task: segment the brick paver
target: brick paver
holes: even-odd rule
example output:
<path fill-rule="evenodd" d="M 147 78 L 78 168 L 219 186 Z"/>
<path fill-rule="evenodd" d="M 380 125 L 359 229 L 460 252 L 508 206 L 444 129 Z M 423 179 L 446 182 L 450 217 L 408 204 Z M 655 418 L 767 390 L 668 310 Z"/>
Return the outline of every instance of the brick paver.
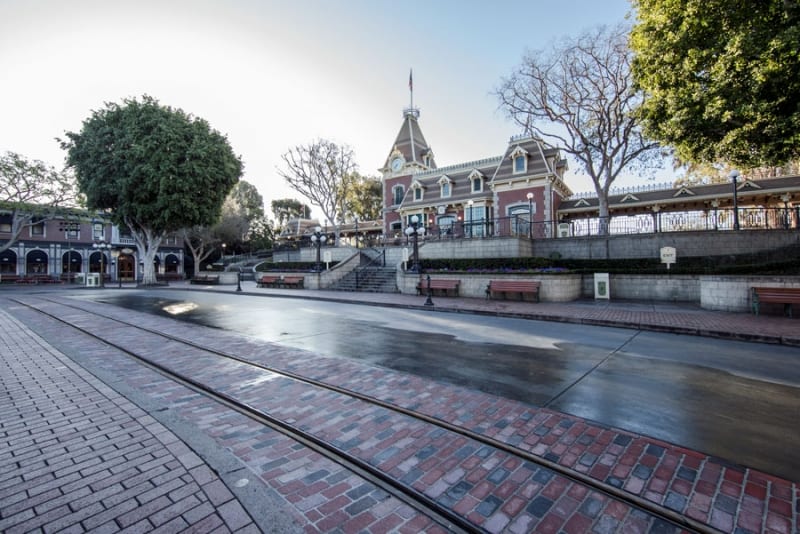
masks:
<path fill-rule="evenodd" d="M 255 524 L 230 493 L 210 507 L 206 488 L 221 483 L 215 475 L 206 470 L 195 476 L 197 466 L 204 464 L 159 423 L 140 409 L 88 374 L 4 312 L 0 311 L 0 499 L 0 531 L 8 534 L 36 531 L 52 532 L 64 530 L 76 533 L 91 530 L 114 532 L 130 526 L 145 532 L 157 529 L 179 530 L 213 524 L 235 532 L 251 532 Z"/>
<path fill-rule="evenodd" d="M 477 392 L 341 360 L 327 359 L 307 353 L 180 323 L 171 323 L 171 332 L 276 366 L 380 397 L 459 424 L 630 493 L 727 532 L 791 532 L 797 529 L 798 485 L 737 466 L 732 466 L 675 445 L 592 424 L 574 417 Z M 423 492 L 446 503 L 489 531 L 521 532 L 548 529 L 570 531 L 662 528 L 643 516 L 602 495 L 558 477 L 545 468 L 537 468 L 468 443 L 464 438 L 451 439 L 440 430 L 431 431 L 413 421 L 406 422 L 372 407 L 358 407 L 325 394 L 309 394 L 288 381 L 249 374 L 250 370 L 189 360 L 179 365 L 208 373 L 208 379 L 251 402 L 260 402 L 284 418 L 298 422 L 413 484 Z M 122 358 L 110 358 L 108 347 L 86 345 L 86 357 L 158 398 L 227 447 L 297 508 L 316 530 L 383 531 L 388 528 L 409 529 L 431 524 L 338 467 L 327 464 L 296 445 L 171 383 L 161 379 Z M 194 503 L 187 492 L 151 494 L 156 502 L 165 497 L 173 500 L 158 510 L 182 510 L 190 503 L 195 506 L 177 516 L 136 517 L 132 509 L 119 513 L 136 529 L 145 520 L 169 526 L 169 521 L 196 519 L 191 512 L 210 508 L 219 499 L 227 503 L 228 525 L 236 524 L 235 500 L 227 499 L 225 486 L 205 480 L 206 473 L 197 470 L 193 483 L 205 490 L 205 501 Z M 35 487 L 53 491 L 36 444 L 15 441 L 16 458 L 29 458 Z M 586 307 L 584 321 L 642 320 L 642 311 L 633 316 Z M 714 327 L 705 312 L 681 312 L 678 328 Z M 43 513 L 51 522 L 72 520 L 57 503 Z M 93 477 L 98 467 L 90 455 L 76 473 Z M 179 357 L 163 344 L 153 348 L 154 356 Z M 142 325 L 159 326 L 164 320 L 141 314 Z M 58 469 L 61 477 L 75 476 L 76 468 L 66 464 Z M 103 313 L 130 315 L 105 306 Z M 793 337 L 776 329 L 782 341 Z M 655 316 L 649 319 L 654 326 L 664 318 Z M 10 457 L 0 450 L 0 464 Z M 123 507 L 126 500 L 107 503 Z M 565 307 L 572 320 L 576 310 Z"/>

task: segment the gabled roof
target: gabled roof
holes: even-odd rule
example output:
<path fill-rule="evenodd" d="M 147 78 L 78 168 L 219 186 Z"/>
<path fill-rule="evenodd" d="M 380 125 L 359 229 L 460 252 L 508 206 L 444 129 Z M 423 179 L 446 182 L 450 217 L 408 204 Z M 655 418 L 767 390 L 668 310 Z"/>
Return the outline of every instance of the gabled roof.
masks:
<path fill-rule="evenodd" d="M 521 177 L 534 178 L 549 176 L 555 176 L 560 179 L 566 167 L 566 161 L 560 157 L 558 149 L 545 144 L 542 140 L 527 136 L 512 137 L 504 154 L 498 166 L 492 175 L 492 183 L 504 182 L 510 179 L 517 179 Z M 527 169 L 525 173 L 515 173 L 513 167 L 513 159 L 520 155 L 526 155 Z"/>
<path fill-rule="evenodd" d="M 403 122 L 396 138 L 393 147 L 385 161 L 385 169 L 389 167 L 390 160 L 398 153 L 405 159 L 406 163 L 414 163 L 421 169 L 436 168 L 432 150 L 425 139 L 418 122 L 419 110 L 411 108 L 404 110 Z M 425 155 L 429 155 L 429 161 L 427 165 L 424 160 Z"/>
<path fill-rule="evenodd" d="M 672 204 L 684 205 L 688 203 L 702 206 L 716 200 L 729 199 L 733 197 L 732 183 L 717 183 L 704 185 L 684 185 L 677 187 L 664 187 L 656 189 L 645 187 L 640 188 L 635 191 L 625 191 L 621 193 L 609 195 L 609 207 L 612 211 L 637 206 L 644 208 L 655 205 L 666 207 Z M 740 202 L 764 203 L 767 198 L 774 198 L 784 193 L 791 193 L 796 198 L 800 198 L 800 175 L 758 180 L 743 180 L 737 184 L 737 195 Z M 596 195 L 579 195 L 562 201 L 559 207 L 560 213 L 579 212 L 589 212 L 598 210 L 598 200 Z"/>
<path fill-rule="evenodd" d="M 423 200 L 414 200 L 413 195 L 406 195 L 401 205 L 402 209 L 425 207 L 456 203 L 470 199 L 484 198 L 491 198 L 492 192 L 488 186 L 480 193 L 473 193 L 470 178 L 476 171 L 484 176 L 491 175 L 499 163 L 499 158 L 491 158 L 422 172 L 414 174 L 414 182 L 425 188 L 425 194 Z M 442 181 L 449 181 L 451 188 L 450 196 L 441 198 L 441 185 Z"/>

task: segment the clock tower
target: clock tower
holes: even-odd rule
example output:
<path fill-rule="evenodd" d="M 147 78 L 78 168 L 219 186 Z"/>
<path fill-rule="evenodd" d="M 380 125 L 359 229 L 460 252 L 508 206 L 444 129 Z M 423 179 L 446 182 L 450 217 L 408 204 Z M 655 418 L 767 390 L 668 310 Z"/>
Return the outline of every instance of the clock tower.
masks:
<path fill-rule="evenodd" d="M 413 174 L 423 171 L 436 168 L 432 150 L 425 139 L 419 125 L 420 110 L 413 105 L 413 82 L 411 72 L 409 78 L 410 106 L 403 111 L 403 122 L 390 151 L 379 171 L 382 173 L 384 234 L 389 237 L 401 231 L 402 227 L 398 211 L 410 187 Z"/>

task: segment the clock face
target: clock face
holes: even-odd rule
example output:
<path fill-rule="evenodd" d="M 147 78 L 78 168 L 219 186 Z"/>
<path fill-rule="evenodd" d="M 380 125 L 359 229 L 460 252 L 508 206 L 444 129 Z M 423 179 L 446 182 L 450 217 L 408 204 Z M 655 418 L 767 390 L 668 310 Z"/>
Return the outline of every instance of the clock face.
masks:
<path fill-rule="evenodd" d="M 404 162 L 402 158 L 398 157 L 394 159 L 393 159 L 391 163 L 391 169 L 396 172 L 400 170 L 402 167 Z"/>

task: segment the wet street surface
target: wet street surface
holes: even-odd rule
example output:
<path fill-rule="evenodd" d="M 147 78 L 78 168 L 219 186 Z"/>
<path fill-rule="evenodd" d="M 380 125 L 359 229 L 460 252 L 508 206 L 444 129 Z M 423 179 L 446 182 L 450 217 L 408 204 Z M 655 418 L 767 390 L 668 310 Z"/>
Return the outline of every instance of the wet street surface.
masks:
<path fill-rule="evenodd" d="M 352 359 L 476 389 L 662 439 L 793 480 L 800 480 L 800 456 L 795 453 L 800 438 L 800 349 L 795 348 L 611 328 L 462 314 L 441 313 L 316 301 L 177 291 L 161 292 L 127 291 L 82 293 L 79 298 L 94 299 L 119 306 L 222 329 L 332 357 Z"/>

